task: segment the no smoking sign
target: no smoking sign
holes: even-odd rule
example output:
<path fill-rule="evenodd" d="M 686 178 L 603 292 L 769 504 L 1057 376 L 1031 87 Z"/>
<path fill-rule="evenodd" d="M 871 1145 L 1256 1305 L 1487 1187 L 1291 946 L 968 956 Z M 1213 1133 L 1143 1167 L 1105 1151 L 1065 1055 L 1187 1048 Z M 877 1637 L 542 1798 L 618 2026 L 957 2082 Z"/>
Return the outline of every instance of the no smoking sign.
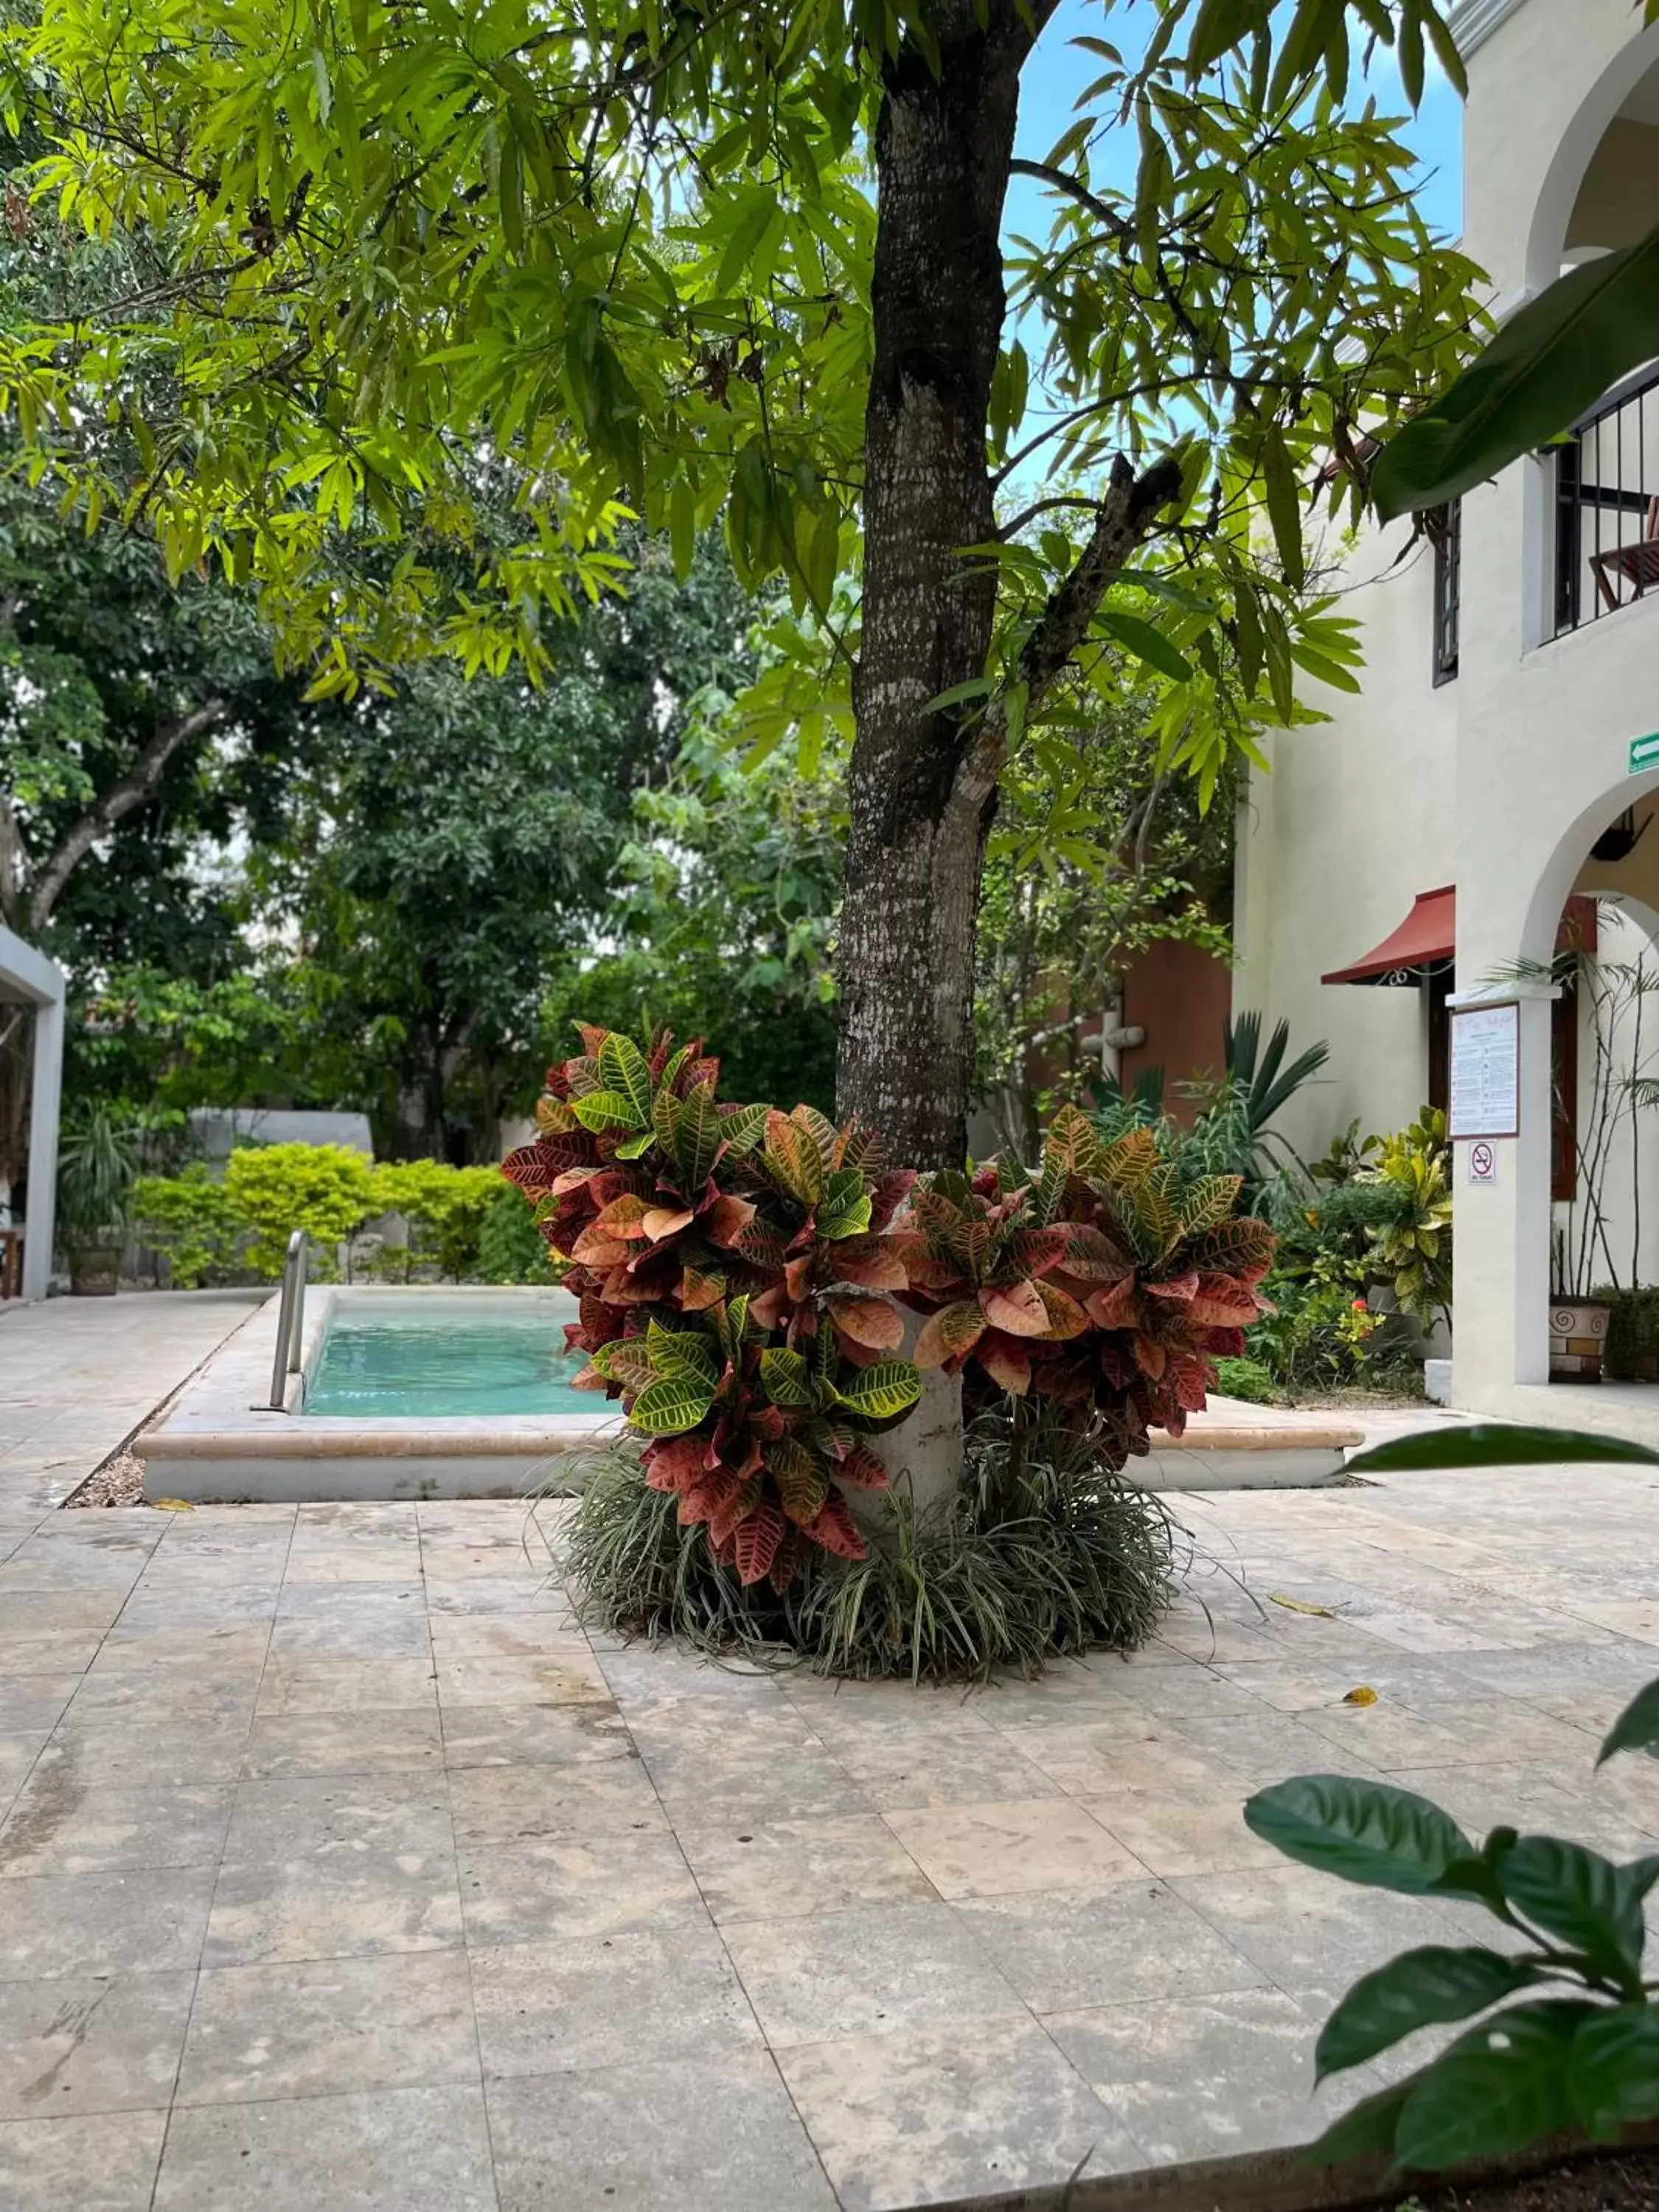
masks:
<path fill-rule="evenodd" d="M 1498 1179 L 1496 1145 L 1488 1140 L 1477 1140 L 1470 1145 L 1468 1157 L 1468 1182 L 1473 1184 L 1496 1184 Z"/>

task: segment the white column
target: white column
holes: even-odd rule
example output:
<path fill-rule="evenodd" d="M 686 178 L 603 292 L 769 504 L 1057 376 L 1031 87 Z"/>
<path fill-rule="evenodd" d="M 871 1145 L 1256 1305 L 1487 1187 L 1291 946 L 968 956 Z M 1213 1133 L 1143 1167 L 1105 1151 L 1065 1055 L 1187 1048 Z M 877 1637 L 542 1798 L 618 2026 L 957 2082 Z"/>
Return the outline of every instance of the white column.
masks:
<path fill-rule="evenodd" d="M 1453 1403 L 1478 1410 L 1485 1394 L 1547 1381 L 1552 1163 L 1552 1016 L 1554 987 L 1531 981 L 1463 997 L 1463 1005 L 1516 1000 L 1519 1011 L 1519 1134 L 1494 1143 L 1498 1180 L 1480 1184 L 1470 1182 L 1469 1144 L 1459 1141 L 1454 1147 L 1454 1260 L 1455 1303 Z"/>
<path fill-rule="evenodd" d="M 29 1159 L 22 1290 L 25 1299 L 44 1299 L 47 1294 L 53 1254 L 64 1018 L 64 1001 L 59 998 L 35 1005 L 33 1077 L 29 1127 Z"/>

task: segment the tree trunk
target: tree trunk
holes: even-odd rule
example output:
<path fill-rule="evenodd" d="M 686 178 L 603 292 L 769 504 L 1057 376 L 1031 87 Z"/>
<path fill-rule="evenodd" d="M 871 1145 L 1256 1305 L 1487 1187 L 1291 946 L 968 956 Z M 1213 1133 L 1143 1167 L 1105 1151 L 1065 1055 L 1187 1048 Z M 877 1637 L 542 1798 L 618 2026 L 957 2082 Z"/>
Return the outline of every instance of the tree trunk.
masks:
<path fill-rule="evenodd" d="M 1000 232 L 1014 137 L 1019 70 L 1033 37 L 1010 0 L 993 0 L 981 30 L 970 0 L 937 11 L 942 64 L 937 75 L 908 42 L 889 70 L 875 142 L 879 207 L 872 288 L 876 349 L 866 422 L 864 605 L 839 963 L 842 1008 L 837 1110 L 877 1128 L 898 1162 L 927 1170 L 962 1164 L 971 1065 L 975 920 L 994 784 L 969 774 L 962 713 L 927 711 L 935 696 L 983 675 L 995 613 L 995 577 L 986 563 L 972 574 L 960 550 L 996 534 L 986 425 L 1006 307 Z"/>

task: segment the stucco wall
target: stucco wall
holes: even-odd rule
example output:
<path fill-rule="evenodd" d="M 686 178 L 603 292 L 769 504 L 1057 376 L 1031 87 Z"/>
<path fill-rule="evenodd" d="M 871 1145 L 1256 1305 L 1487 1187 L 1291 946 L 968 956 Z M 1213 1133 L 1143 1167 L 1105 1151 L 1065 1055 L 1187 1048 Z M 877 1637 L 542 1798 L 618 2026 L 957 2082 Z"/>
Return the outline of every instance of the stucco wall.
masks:
<path fill-rule="evenodd" d="M 1317 1153 L 1356 1116 L 1370 1130 L 1398 1127 L 1413 1117 L 1427 1095 L 1427 1020 L 1423 993 L 1411 988 L 1322 986 L 1320 976 L 1359 958 L 1403 921 L 1417 894 L 1452 880 L 1456 684 L 1434 687 L 1431 676 L 1433 557 L 1425 543 L 1394 566 L 1412 533 L 1401 526 L 1365 535 L 1348 554 L 1338 579 L 1344 611 L 1362 621 L 1367 659 L 1359 697 L 1307 687 L 1308 702 L 1330 715 L 1328 723 L 1273 733 L 1268 749 L 1272 774 L 1251 777 L 1242 809 L 1234 1005 L 1290 1020 L 1293 1050 L 1324 1038 L 1332 1055 L 1322 1079 L 1304 1090 L 1283 1119 L 1285 1136 L 1304 1153 Z"/>
<path fill-rule="evenodd" d="M 1586 866 L 1592 842 L 1622 806 L 1647 810 L 1659 793 L 1659 772 L 1630 773 L 1631 741 L 1659 729 L 1659 593 L 1555 639 L 1553 465 L 1528 459 L 1463 501 L 1460 678 L 1436 691 L 1429 680 L 1432 573 L 1429 555 L 1391 574 L 1400 531 L 1367 538 L 1348 562 L 1346 608 L 1363 620 L 1368 659 L 1363 697 L 1328 699 L 1329 726 L 1280 734 L 1272 746 L 1273 773 L 1252 783 L 1241 842 L 1237 1001 L 1289 1017 L 1299 1040 L 1322 1034 L 1334 1046 L 1329 1083 L 1299 1103 L 1286 1132 L 1306 1148 L 1357 1114 L 1371 1127 L 1400 1121 L 1419 1103 L 1427 1079 L 1424 1008 L 1419 993 L 1321 988 L 1318 975 L 1356 958 L 1399 924 L 1417 892 L 1449 882 L 1457 885 L 1457 987 L 1477 993 L 1518 962 L 1547 962 L 1565 900 L 1573 889 L 1626 890 L 1643 909 L 1629 933 L 1613 932 L 1607 957 L 1629 954 L 1659 905 L 1659 826 L 1622 870 Z M 1466 250 L 1488 271 L 1500 314 L 1553 278 L 1570 252 L 1618 243 L 1625 204 L 1639 201 L 1651 220 L 1654 125 L 1659 122 L 1659 25 L 1645 28 L 1629 0 L 1526 0 L 1505 9 L 1489 1 L 1459 11 L 1487 32 L 1472 53 L 1466 134 Z M 1545 1375 L 1549 1273 L 1550 1010 L 1546 992 L 1522 992 L 1521 1136 L 1503 1146 L 1498 1182 L 1474 1188 L 1456 1163 L 1457 1393 L 1466 1405 Z M 1627 1171 L 1616 1161 L 1609 1180 L 1620 1237 L 1628 1242 Z M 1659 439 L 1652 457 L 1622 489 L 1659 494 Z M 1643 1268 L 1659 1275 L 1659 1239 L 1644 1236 Z M 1644 1148 L 1659 1137 L 1659 1121 L 1635 1133 Z"/>
<path fill-rule="evenodd" d="M 1194 1105 L 1181 1096 L 1181 1085 L 1219 1074 L 1223 1056 L 1223 1031 L 1232 989 L 1231 969 L 1203 948 L 1178 941 L 1154 941 L 1137 955 L 1124 974 L 1123 1024 L 1145 1027 L 1146 1043 L 1120 1054 L 1120 1074 L 1125 1086 L 1132 1086 L 1143 1069 L 1156 1066 L 1164 1070 L 1168 1104 L 1182 1119 L 1190 1118 Z"/>

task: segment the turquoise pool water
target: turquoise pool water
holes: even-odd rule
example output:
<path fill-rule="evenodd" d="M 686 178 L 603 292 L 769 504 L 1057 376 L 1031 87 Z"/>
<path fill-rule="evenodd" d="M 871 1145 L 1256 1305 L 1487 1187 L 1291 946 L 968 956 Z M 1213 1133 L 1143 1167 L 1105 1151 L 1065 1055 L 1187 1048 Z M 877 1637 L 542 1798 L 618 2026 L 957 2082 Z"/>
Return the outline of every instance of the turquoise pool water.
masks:
<path fill-rule="evenodd" d="M 566 1352 L 561 1320 L 550 1313 L 469 1315 L 448 1308 L 426 1316 L 337 1312 L 331 1318 L 317 1367 L 309 1377 L 304 1410 L 306 1416 L 429 1416 L 603 1413 L 608 1407 L 603 1394 L 571 1389 L 568 1379 L 581 1364 L 581 1356 Z"/>

